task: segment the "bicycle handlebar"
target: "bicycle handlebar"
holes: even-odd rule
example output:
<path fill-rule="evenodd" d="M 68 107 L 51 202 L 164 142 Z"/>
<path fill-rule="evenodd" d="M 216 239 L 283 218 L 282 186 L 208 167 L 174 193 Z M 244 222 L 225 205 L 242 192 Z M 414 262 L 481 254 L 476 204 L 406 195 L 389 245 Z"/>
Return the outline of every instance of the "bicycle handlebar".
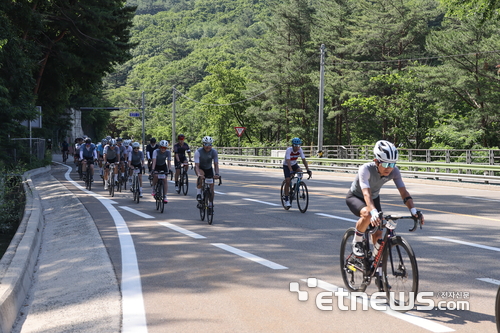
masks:
<path fill-rule="evenodd" d="M 291 174 L 290 172 L 290 177 L 291 179 L 295 177 L 295 175 L 302 174 L 302 176 L 304 172 L 292 172 Z M 306 178 L 309 180 L 312 176 L 312 173 L 307 175 L 310 177 Z"/>
<path fill-rule="evenodd" d="M 417 217 L 416 217 L 412 215 L 408 216 L 394 215 L 389 215 L 383 216 L 383 220 L 388 221 L 388 220 L 395 221 L 401 219 L 413 219 L 414 223 L 413 227 L 408 231 L 413 232 L 417 229 L 417 225 L 419 225 L 421 230 L 422 228 L 422 227 L 421 211 L 417 211 Z"/>

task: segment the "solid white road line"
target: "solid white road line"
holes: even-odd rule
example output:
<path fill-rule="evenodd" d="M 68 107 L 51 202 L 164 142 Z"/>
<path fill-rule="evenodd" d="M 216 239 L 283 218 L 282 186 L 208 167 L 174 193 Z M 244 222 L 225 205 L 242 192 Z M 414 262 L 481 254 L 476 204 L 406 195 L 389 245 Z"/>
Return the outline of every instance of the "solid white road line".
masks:
<path fill-rule="evenodd" d="M 248 198 L 243 198 L 243 200 L 245 200 L 261 203 L 272 206 L 281 206 L 281 205 L 273 203 L 262 201 L 254 199 Z"/>
<path fill-rule="evenodd" d="M 500 252 L 500 248 L 493 247 L 477 244 L 463 241 L 446 238 L 445 237 L 431 236 L 430 238 L 446 241 L 474 247 L 482 248 L 483 249 L 495 251 Z"/>
<path fill-rule="evenodd" d="M 128 211 L 144 218 L 151 219 L 155 218 L 154 217 L 150 215 L 143 213 L 135 209 L 125 206 L 117 206 L 120 208 Z"/>
<path fill-rule="evenodd" d="M 278 264 L 263 258 L 257 256 L 247 252 L 228 245 L 221 243 L 212 243 L 212 245 L 242 257 L 248 259 L 272 269 L 289 269 L 286 267 Z"/>
<path fill-rule="evenodd" d="M 78 188 L 87 193 L 95 196 L 108 211 L 112 217 L 116 227 L 120 243 L 121 250 L 122 266 L 121 291 L 122 293 L 122 332 L 132 333 L 139 332 L 148 332 L 147 327 L 141 281 L 135 248 L 131 235 L 126 223 L 123 218 L 114 206 L 115 202 L 111 200 L 87 190 L 75 182 L 70 177 L 71 167 L 65 165 L 68 169 L 64 177 Z"/>
<path fill-rule="evenodd" d="M 497 285 L 500 285 L 500 280 L 498 280 L 490 278 L 478 278 L 476 279 L 482 281 Z"/>
<path fill-rule="evenodd" d="M 379 312 L 387 314 L 430 331 L 438 333 L 445 332 L 451 332 L 455 331 L 455 330 L 440 324 L 427 319 L 412 315 L 407 313 L 403 313 L 395 311 L 387 307 L 387 309 Z M 328 291 L 335 292 L 339 289 L 339 287 L 321 280 L 317 280 L 317 287 L 321 288 Z M 302 281 L 307 282 L 309 279 L 302 279 Z M 358 297 L 355 301 L 362 302 Z"/>
<path fill-rule="evenodd" d="M 464 196 L 464 198 L 471 199 L 479 200 L 483 201 L 487 201 L 500 202 L 500 200 L 496 199 L 483 198 L 477 197 Z"/>
<path fill-rule="evenodd" d="M 183 228 L 167 222 L 158 222 L 159 224 L 169 228 L 173 230 L 193 238 L 196 239 L 202 239 L 206 238 L 206 237 L 193 232 Z"/>
<path fill-rule="evenodd" d="M 346 218 L 338 216 L 332 215 L 321 213 L 314 213 L 317 215 L 331 218 L 343 220 L 356 223 L 357 221 L 357 220 Z"/>

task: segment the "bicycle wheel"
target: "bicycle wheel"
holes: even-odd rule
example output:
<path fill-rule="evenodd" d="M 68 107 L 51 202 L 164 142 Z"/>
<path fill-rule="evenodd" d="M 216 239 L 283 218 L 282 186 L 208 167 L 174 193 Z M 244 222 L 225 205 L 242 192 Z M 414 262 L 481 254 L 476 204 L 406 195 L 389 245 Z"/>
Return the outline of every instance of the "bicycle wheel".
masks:
<path fill-rule="evenodd" d="M 180 178 L 179 189 L 182 185 L 182 191 L 184 195 L 187 195 L 188 191 L 188 185 L 189 187 L 188 179 L 188 175 L 186 172 L 182 172 L 184 173 L 181 173 Z"/>
<path fill-rule="evenodd" d="M 163 182 L 162 180 L 158 180 L 158 192 L 156 192 L 160 195 L 158 195 L 160 204 L 160 212 L 163 213 L 164 211 L 164 209 L 165 203 L 163 199 L 164 195 L 164 191 Z"/>
<path fill-rule="evenodd" d="M 205 201 L 204 197 L 201 202 L 198 203 L 198 207 L 200 211 L 200 217 L 201 221 L 204 221 L 206 212 L 206 208 Z M 204 190 L 203 193 L 204 195 Z"/>
<path fill-rule="evenodd" d="M 390 305 L 394 304 L 393 310 L 401 312 L 405 312 L 413 308 L 415 299 L 418 291 L 418 271 L 417 262 L 413 250 L 407 241 L 399 236 L 397 236 L 390 241 L 386 246 L 383 256 L 382 269 L 383 273 L 382 277 L 384 290 L 385 290 Z"/>
<path fill-rule="evenodd" d="M 341 242 L 340 255 L 340 268 L 343 280 L 346 287 L 349 291 L 354 292 L 358 291 L 362 292 L 366 290 L 367 284 L 365 283 L 365 266 L 364 259 L 355 257 L 352 253 L 352 243 L 355 232 L 355 228 L 349 228 L 344 234 Z"/>
<path fill-rule="evenodd" d="M 309 200 L 307 185 L 303 182 L 300 182 L 299 188 L 298 189 L 296 193 L 296 197 L 297 205 L 301 213 L 305 213 L 307 211 Z"/>
<path fill-rule="evenodd" d="M 286 185 L 286 181 L 284 179 L 281 186 L 281 190 L 280 192 L 281 196 L 281 201 L 282 205 L 285 210 L 289 210 L 290 208 L 285 205 L 285 199 L 284 201 L 285 196 L 285 192 L 284 190 Z"/>
<path fill-rule="evenodd" d="M 140 203 L 139 202 L 139 196 L 138 185 L 137 176 L 133 176 L 132 190 L 133 194 L 133 198 L 134 202 Z"/>
<path fill-rule="evenodd" d="M 108 184 L 109 188 L 109 192 L 112 198 L 113 196 L 114 198 L 114 183 L 111 181 L 109 185 Z"/>
<path fill-rule="evenodd" d="M 211 207 L 209 207 L 210 201 L 212 201 L 212 194 L 210 189 L 209 189 L 205 191 L 205 203 L 207 219 L 207 223 L 210 225 L 212 224 L 213 220 L 213 208 Z"/>
<path fill-rule="evenodd" d="M 88 188 L 89 191 L 91 191 L 92 183 L 90 173 L 87 173 L 87 180 L 86 180 L 88 184 L 87 188 Z"/>

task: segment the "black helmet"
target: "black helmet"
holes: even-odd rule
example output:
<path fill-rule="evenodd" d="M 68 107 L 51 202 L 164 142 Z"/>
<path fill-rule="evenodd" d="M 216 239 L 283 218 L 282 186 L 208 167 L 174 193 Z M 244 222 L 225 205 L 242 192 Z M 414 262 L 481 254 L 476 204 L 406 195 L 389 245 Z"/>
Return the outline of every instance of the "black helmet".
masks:
<path fill-rule="evenodd" d="M 150 140 L 151 143 L 156 143 L 156 138 L 152 137 Z"/>
<path fill-rule="evenodd" d="M 185 135 L 183 134 L 179 134 L 178 136 L 178 140 L 182 140 L 185 139 Z"/>
<path fill-rule="evenodd" d="M 91 143 L 91 139 L 89 138 L 88 137 L 85 141 L 86 144 L 90 144 Z"/>

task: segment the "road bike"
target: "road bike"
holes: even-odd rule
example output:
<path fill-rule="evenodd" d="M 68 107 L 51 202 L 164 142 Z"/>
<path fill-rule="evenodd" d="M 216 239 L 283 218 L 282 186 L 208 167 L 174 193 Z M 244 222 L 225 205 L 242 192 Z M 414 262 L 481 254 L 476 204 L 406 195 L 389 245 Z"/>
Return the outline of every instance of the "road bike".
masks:
<path fill-rule="evenodd" d="M 305 213 L 307 211 L 309 200 L 307 185 L 303 180 L 303 172 L 298 172 L 296 173 L 292 173 L 290 177 L 289 200 L 290 204 L 292 204 L 293 200 L 297 200 L 297 205 L 301 213 Z M 285 206 L 285 192 L 286 180 L 283 180 L 281 187 L 281 201 L 282 205 L 285 210 L 289 210 L 291 206 Z M 312 177 L 309 175 L 308 180 Z"/>
<path fill-rule="evenodd" d="M 91 191 L 92 184 L 93 180 L 93 176 L 91 172 L 90 161 L 91 160 L 87 160 L 86 164 L 86 171 L 83 177 L 86 187 L 87 190 Z"/>
<path fill-rule="evenodd" d="M 124 168 L 124 175 L 125 176 L 121 177 L 121 184 L 124 190 L 128 189 L 127 188 L 127 184 L 129 177 L 129 172 L 130 172 L 129 168 L 128 163 L 125 163 Z"/>
<path fill-rule="evenodd" d="M 398 306 L 396 310 L 402 312 L 408 311 L 410 306 L 414 303 L 418 290 L 419 278 L 416 257 L 409 243 L 403 238 L 394 234 L 399 219 L 412 219 L 414 223 L 413 228 L 408 231 L 414 232 L 419 224 L 422 229 L 421 212 L 417 212 L 418 217 L 393 215 L 381 216 L 381 226 L 366 231 L 363 243 L 364 257 L 357 257 L 352 252 L 352 243 L 356 228 L 349 228 L 343 236 L 340 251 L 340 267 L 343 280 L 347 289 L 352 292 L 364 292 L 374 276 L 380 292 L 385 292 L 388 299 Z M 385 230 L 379 249 L 374 259 L 370 250 L 370 235 L 380 228 Z"/>
<path fill-rule="evenodd" d="M 65 165 L 68 158 L 68 152 L 67 150 L 63 150 L 62 153 L 62 155 L 63 163 L 65 163 Z"/>
<path fill-rule="evenodd" d="M 181 190 L 185 196 L 188 192 L 189 183 L 188 182 L 188 177 L 187 166 L 189 165 L 187 161 L 183 162 L 182 166 L 180 168 L 180 172 L 178 182 L 178 186 L 176 190 L 176 192 L 180 194 Z M 191 162 L 191 169 L 193 169 L 193 166 Z"/>
<path fill-rule="evenodd" d="M 114 177 L 115 163 L 111 163 L 109 166 L 108 177 L 107 182 L 109 194 L 112 196 L 110 197 L 114 197 L 115 189 L 115 185 L 118 189 L 119 183 L 119 181 L 117 182 L 114 181 Z"/>
<path fill-rule="evenodd" d="M 212 193 L 210 185 L 214 183 L 214 178 L 204 178 L 201 180 L 202 184 L 201 200 L 198 202 L 197 207 L 200 211 L 200 217 L 203 222 L 207 216 L 207 222 L 210 226 L 213 221 L 213 216 L 214 212 L 213 207 L 213 200 Z M 219 175 L 219 181 L 218 186 L 221 186 L 222 180 Z M 212 203 L 212 206 L 209 204 Z"/>
<path fill-rule="evenodd" d="M 167 176 L 164 171 L 160 171 L 156 173 L 158 173 L 156 186 L 155 187 L 155 196 L 154 196 L 156 204 L 156 210 L 160 210 L 161 213 L 165 212 L 164 211 L 164 207 L 165 203 L 163 200 L 164 194 L 165 196 L 163 181 L 167 181 L 166 176 Z M 172 173 L 169 169 L 168 174 L 170 174 L 172 180 Z"/>
<path fill-rule="evenodd" d="M 134 202 L 135 202 L 139 203 L 140 199 L 140 184 L 139 180 L 140 168 L 135 167 L 133 171 L 131 189 L 133 196 Z"/>

